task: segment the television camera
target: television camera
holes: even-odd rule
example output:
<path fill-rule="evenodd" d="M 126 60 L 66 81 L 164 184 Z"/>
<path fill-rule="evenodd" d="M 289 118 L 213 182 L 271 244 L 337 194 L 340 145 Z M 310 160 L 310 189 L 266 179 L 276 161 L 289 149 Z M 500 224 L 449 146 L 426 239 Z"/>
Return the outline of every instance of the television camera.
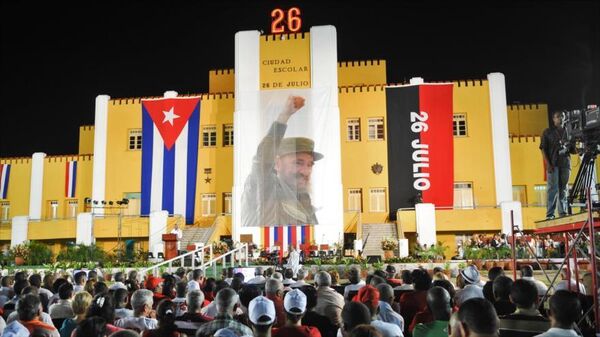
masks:
<path fill-rule="evenodd" d="M 587 199 L 586 193 L 588 188 L 595 186 L 596 182 L 594 179 L 594 170 L 596 158 L 600 150 L 600 111 L 599 106 L 589 106 L 584 110 L 580 110 L 564 111 L 562 115 L 562 125 L 566 133 L 566 141 L 561 141 L 559 152 L 561 154 L 567 154 L 571 148 L 575 147 L 578 153 L 583 156 L 573 185 L 569 193 L 568 201 L 569 207 L 569 213 L 572 214 L 571 207 L 584 207 Z M 600 204 L 594 203 L 594 206 L 600 206 Z"/>

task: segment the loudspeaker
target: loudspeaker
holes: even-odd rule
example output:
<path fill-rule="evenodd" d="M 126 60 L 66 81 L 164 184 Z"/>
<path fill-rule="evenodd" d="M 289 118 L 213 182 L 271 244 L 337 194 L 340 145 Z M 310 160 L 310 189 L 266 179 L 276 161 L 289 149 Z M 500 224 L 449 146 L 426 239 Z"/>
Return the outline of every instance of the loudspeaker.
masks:
<path fill-rule="evenodd" d="M 367 263 L 376 263 L 381 262 L 381 256 L 379 255 L 370 255 L 368 256 L 367 257 Z"/>

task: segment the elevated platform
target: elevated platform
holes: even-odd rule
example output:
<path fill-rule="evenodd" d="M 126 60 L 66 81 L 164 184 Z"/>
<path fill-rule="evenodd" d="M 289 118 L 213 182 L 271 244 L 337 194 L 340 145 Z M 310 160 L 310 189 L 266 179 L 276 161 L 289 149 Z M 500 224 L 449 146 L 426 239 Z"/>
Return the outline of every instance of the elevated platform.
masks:
<path fill-rule="evenodd" d="M 549 233 L 556 233 L 571 232 L 580 230 L 585 223 L 588 217 L 588 213 L 586 212 L 576 214 L 549 220 L 544 220 L 535 222 L 535 226 L 534 233 L 538 234 Z M 600 213 L 598 210 L 594 210 L 593 213 L 594 222 L 594 226 L 596 229 L 600 229 Z"/>

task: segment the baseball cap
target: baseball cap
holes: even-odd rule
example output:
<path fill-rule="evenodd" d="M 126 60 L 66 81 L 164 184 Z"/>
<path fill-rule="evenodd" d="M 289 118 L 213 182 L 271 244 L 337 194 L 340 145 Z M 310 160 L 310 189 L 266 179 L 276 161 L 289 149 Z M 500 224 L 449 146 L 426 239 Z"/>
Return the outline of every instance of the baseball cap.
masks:
<path fill-rule="evenodd" d="M 307 300 L 306 296 L 300 289 L 295 289 L 290 291 L 285 295 L 284 302 L 284 309 L 288 312 L 292 314 L 302 314 L 306 311 Z"/>
<path fill-rule="evenodd" d="M 368 307 L 377 307 L 379 303 L 380 295 L 378 289 L 370 285 L 365 285 L 359 289 L 358 293 L 354 297 L 352 300 L 354 302 L 359 302 L 364 304 Z"/>
<path fill-rule="evenodd" d="M 238 336 L 234 330 L 227 328 L 223 328 L 221 329 L 216 331 L 213 336 L 216 337 L 238 337 Z"/>
<path fill-rule="evenodd" d="M 274 323 L 276 316 L 275 308 L 273 302 L 267 298 L 263 296 L 259 296 L 250 301 L 249 306 L 249 318 L 252 323 L 256 325 L 268 325 Z M 269 319 L 267 320 L 259 321 L 263 316 L 267 316 Z"/>
<path fill-rule="evenodd" d="M 149 275 L 145 283 L 145 287 L 146 289 L 155 290 L 163 281 L 163 279 L 158 277 L 154 277 L 153 275 Z"/>
<path fill-rule="evenodd" d="M 478 271 L 476 266 L 472 265 L 470 265 L 465 268 L 459 271 L 464 280 L 471 284 L 476 284 L 480 282 L 480 276 L 479 271 Z"/>

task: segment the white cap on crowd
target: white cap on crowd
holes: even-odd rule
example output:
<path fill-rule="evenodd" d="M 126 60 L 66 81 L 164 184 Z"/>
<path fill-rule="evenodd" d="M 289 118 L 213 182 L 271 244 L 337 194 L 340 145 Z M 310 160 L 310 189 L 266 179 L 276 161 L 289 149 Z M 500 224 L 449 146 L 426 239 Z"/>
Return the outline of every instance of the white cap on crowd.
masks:
<path fill-rule="evenodd" d="M 256 325 L 268 325 L 274 323 L 276 316 L 275 308 L 273 302 L 267 298 L 263 296 L 259 296 L 250 301 L 249 306 L 249 318 L 252 323 Z M 259 319 L 264 316 L 266 316 L 270 319 L 266 320 L 261 320 Z"/>
<path fill-rule="evenodd" d="M 284 302 L 284 309 L 288 312 L 292 314 L 302 314 L 306 311 L 307 300 L 306 296 L 300 289 L 295 289 L 290 291 L 285 295 Z"/>

